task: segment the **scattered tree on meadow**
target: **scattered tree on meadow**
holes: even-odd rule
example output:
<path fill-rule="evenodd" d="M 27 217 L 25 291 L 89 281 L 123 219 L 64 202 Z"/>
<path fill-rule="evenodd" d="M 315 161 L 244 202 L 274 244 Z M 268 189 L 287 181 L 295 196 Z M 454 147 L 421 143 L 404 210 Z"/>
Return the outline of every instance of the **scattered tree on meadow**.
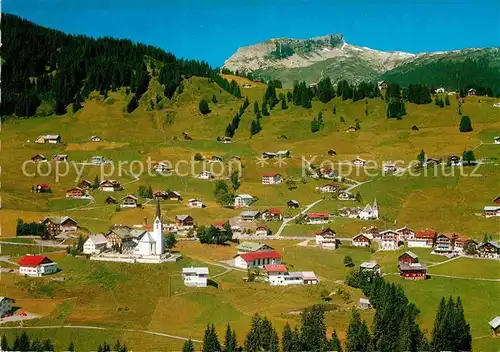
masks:
<path fill-rule="evenodd" d="M 267 101 L 265 99 L 262 103 L 262 115 L 264 116 L 268 116 L 270 115 L 268 109 L 267 105 Z"/>
<path fill-rule="evenodd" d="M 252 136 L 258 133 L 262 130 L 261 123 L 260 125 L 259 119 L 255 119 L 257 120 L 252 120 L 251 127 L 250 125 L 250 130 L 251 136 Z"/>
<path fill-rule="evenodd" d="M 469 116 L 465 115 L 463 115 L 461 119 L 459 128 L 460 132 L 469 132 L 473 131 L 472 125 Z"/>
<path fill-rule="evenodd" d="M 233 191 L 236 192 L 240 186 L 241 182 L 240 181 L 240 176 L 239 171 L 236 170 L 231 173 L 230 178 L 232 185 Z"/>
<path fill-rule="evenodd" d="M 233 204 L 234 200 L 234 195 L 231 191 L 228 185 L 225 181 L 221 180 L 217 180 L 215 184 L 214 195 L 215 199 L 223 206 L 229 206 Z"/>
<path fill-rule="evenodd" d="M 202 352 L 219 352 L 221 351 L 221 347 L 213 322 L 211 325 L 207 325 L 204 336 L 202 347 Z"/>
<path fill-rule="evenodd" d="M 183 347 L 182 352 L 195 352 L 195 348 L 194 344 L 191 339 L 189 339 L 184 343 Z"/>
<path fill-rule="evenodd" d="M 463 151 L 462 161 L 463 159 L 463 165 L 469 165 L 474 164 L 476 160 L 475 157 L 473 150 Z"/>
<path fill-rule="evenodd" d="M 226 329 L 224 346 L 225 348 L 225 352 L 236 352 L 236 351 L 238 347 L 235 330 L 231 329 L 229 322 Z"/>
<path fill-rule="evenodd" d="M 345 256 L 343 262 L 345 267 L 350 267 L 354 266 L 354 264 L 352 258 L 349 256 Z"/>
<path fill-rule="evenodd" d="M 466 321 L 460 297 L 459 296 L 455 302 L 451 296 L 446 302 L 444 296 L 441 300 L 437 309 L 434 323 L 434 327 L 432 331 L 432 350 L 437 352 L 442 351 L 472 351 L 472 337 L 470 331 L 470 326 Z"/>
<path fill-rule="evenodd" d="M 169 249 L 170 249 L 174 248 L 177 243 L 177 240 L 174 234 L 172 233 L 170 233 L 166 236 L 165 241 L 165 246 Z"/>
<path fill-rule="evenodd" d="M 210 113 L 210 109 L 208 103 L 205 99 L 201 99 L 199 103 L 199 109 L 200 113 L 204 115 Z"/>

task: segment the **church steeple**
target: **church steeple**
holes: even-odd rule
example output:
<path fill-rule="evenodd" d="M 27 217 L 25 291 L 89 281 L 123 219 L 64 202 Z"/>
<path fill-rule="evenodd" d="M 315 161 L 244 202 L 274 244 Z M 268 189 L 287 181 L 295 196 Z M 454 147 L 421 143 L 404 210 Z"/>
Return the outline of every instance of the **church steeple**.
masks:
<path fill-rule="evenodd" d="M 155 218 L 154 219 L 153 230 L 152 235 L 155 241 L 156 247 L 155 251 L 156 253 L 155 254 L 159 255 L 163 254 L 164 248 L 163 226 L 161 218 L 161 212 L 159 199 L 157 202 Z"/>
<path fill-rule="evenodd" d="M 161 217 L 160 202 L 158 198 L 157 202 L 156 211 L 155 220 L 158 219 L 160 219 L 161 222 Z"/>

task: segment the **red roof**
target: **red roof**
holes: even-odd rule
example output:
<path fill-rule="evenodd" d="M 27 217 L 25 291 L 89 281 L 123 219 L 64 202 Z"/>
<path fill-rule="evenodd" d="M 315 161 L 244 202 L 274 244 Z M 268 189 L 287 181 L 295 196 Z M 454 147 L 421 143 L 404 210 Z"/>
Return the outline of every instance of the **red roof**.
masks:
<path fill-rule="evenodd" d="M 321 235 L 328 231 L 331 231 L 334 235 L 335 233 L 335 231 L 328 227 L 326 228 L 318 231 L 314 231 L 313 234 L 317 235 Z"/>
<path fill-rule="evenodd" d="M 282 215 L 281 211 L 279 209 L 275 208 L 271 208 L 267 209 L 269 212 L 277 216 Z"/>
<path fill-rule="evenodd" d="M 279 175 L 278 173 L 267 173 L 262 176 L 264 177 L 275 177 Z"/>
<path fill-rule="evenodd" d="M 493 203 L 496 204 L 500 204 L 500 196 L 499 196 L 493 200 Z"/>
<path fill-rule="evenodd" d="M 228 221 L 217 221 L 212 224 L 216 227 L 224 227 L 227 222 Z"/>
<path fill-rule="evenodd" d="M 245 262 L 251 262 L 258 259 L 281 259 L 281 255 L 278 252 L 274 251 L 264 251 L 262 252 L 257 252 L 243 253 L 239 255 Z"/>
<path fill-rule="evenodd" d="M 42 184 L 39 184 L 40 187 L 45 188 L 49 188 L 49 184 L 44 184 L 46 183 Z"/>
<path fill-rule="evenodd" d="M 416 232 L 416 237 L 419 238 L 435 238 L 435 237 L 437 234 L 437 232 L 433 230 L 429 229 L 424 229 L 426 230 L 420 230 Z"/>
<path fill-rule="evenodd" d="M 323 213 L 308 213 L 307 216 L 309 218 L 329 218 L 329 213 L 325 212 L 321 212 Z"/>
<path fill-rule="evenodd" d="M 288 271 L 286 265 L 282 264 L 267 264 L 269 265 L 265 265 L 264 268 L 267 272 L 284 272 Z"/>
<path fill-rule="evenodd" d="M 258 229 L 262 229 L 269 230 L 269 227 L 265 225 L 261 225 L 256 228 L 258 231 Z"/>
<path fill-rule="evenodd" d="M 19 266 L 32 267 L 36 267 L 44 263 L 50 263 L 53 261 L 48 258 L 49 257 L 38 255 L 25 255 L 25 256 L 21 258 L 18 262 Z"/>

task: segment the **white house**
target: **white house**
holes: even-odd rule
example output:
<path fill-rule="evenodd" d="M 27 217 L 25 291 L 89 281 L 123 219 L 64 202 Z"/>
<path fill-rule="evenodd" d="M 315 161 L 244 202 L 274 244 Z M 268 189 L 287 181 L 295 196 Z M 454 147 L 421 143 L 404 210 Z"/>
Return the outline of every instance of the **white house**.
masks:
<path fill-rule="evenodd" d="M 245 253 L 237 254 L 234 258 L 234 266 L 240 268 L 246 269 L 257 268 L 261 268 L 265 265 L 272 264 L 281 264 L 281 256 L 278 252 L 274 251 L 258 251 L 256 252 Z"/>
<path fill-rule="evenodd" d="M 352 163 L 356 166 L 364 166 L 366 164 L 366 160 L 362 159 L 358 157 L 359 158 L 354 159 Z"/>
<path fill-rule="evenodd" d="M 188 207 L 193 208 L 204 208 L 205 206 L 205 204 L 199 200 L 192 198 L 194 199 L 189 199 L 188 204 L 187 202 Z"/>
<path fill-rule="evenodd" d="M 104 180 L 100 182 L 99 187 L 100 191 L 107 192 L 111 192 L 120 191 L 123 189 L 118 181 L 114 180 Z"/>
<path fill-rule="evenodd" d="M 385 230 L 387 231 L 382 231 L 380 234 L 380 238 L 379 249 L 384 251 L 391 250 L 397 250 L 398 248 L 398 237 L 399 237 L 397 232 L 392 230 Z"/>
<path fill-rule="evenodd" d="M 322 193 L 332 193 L 337 192 L 338 188 L 338 186 L 334 184 L 329 184 L 319 187 L 319 192 Z"/>
<path fill-rule="evenodd" d="M 267 173 L 269 174 L 264 174 L 262 177 L 262 184 L 278 184 L 282 182 L 282 178 L 280 174 L 276 173 Z"/>
<path fill-rule="evenodd" d="M 370 206 L 370 204 L 367 204 L 363 210 L 359 213 L 359 218 L 362 219 L 368 220 L 369 219 L 378 219 L 379 217 L 379 212 L 377 200 L 375 199 L 373 206 Z"/>
<path fill-rule="evenodd" d="M 308 213 L 306 216 L 306 220 L 308 224 L 321 224 L 328 223 L 329 221 L 329 214 L 325 212 L 321 213 Z"/>
<path fill-rule="evenodd" d="M 320 281 L 313 271 L 297 272 L 289 272 L 286 266 L 282 264 L 272 264 L 270 265 L 265 265 L 264 269 L 266 273 L 266 280 L 273 286 L 305 285 L 314 284 L 318 284 Z"/>
<path fill-rule="evenodd" d="M 438 88 L 435 90 L 436 95 L 437 94 L 443 94 L 445 93 L 445 89 L 442 87 Z"/>
<path fill-rule="evenodd" d="M 88 237 L 83 246 L 83 253 L 86 254 L 94 254 L 102 252 L 106 248 L 107 244 L 107 240 L 103 234 L 99 234 L 95 235 L 92 235 Z"/>
<path fill-rule="evenodd" d="M 414 238 L 410 238 L 407 240 L 407 244 L 409 248 L 432 248 L 434 244 L 435 239 L 437 235 L 437 232 L 433 230 L 427 229 L 423 230 L 417 231 Z"/>
<path fill-rule="evenodd" d="M 136 208 L 138 203 L 138 198 L 134 195 L 130 194 L 125 196 L 120 199 L 120 206 L 124 208 Z"/>
<path fill-rule="evenodd" d="M 500 206 L 485 206 L 483 210 L 486 218 L 497 216 L 500 216 Z"/>
<path fill-rule="evenodd" d="M 495 138 L 494 136 L 494 144 L 500 144 L 500 136 L 496 136 Z"/>
<path fill-rule="evenodd" d="M 192 267 L 188 268 L 182 268 L 182 274 L 185 286 L 192 287 L 207 287 L 207 281 L 209 273 L 208 267 Z"/>
<path fill-rule="evenodd" d="M 268 281 L 271 286 L 284 286 L 286 285 L 285 281 L 285 277 L 288 273 L 288 270 L 285 264 L 270 264 L 264 266 L 264 269 L 266 273 L 266 281 Z"/>
<path fill-rule="evenodd" d="M 19 267 L 19 275 L 36 276 L 41 276 L 51 274 L 57 272 L 57 264 L 47 257 L 40 255 L 26 255 L 18 261 Z"/>
<path fill-rule="evenodd" d="M 364 262 L 360 264 L 360 271 L 365 271 L 372 272 L 372 273 L 380 275 L 381 273 L 381 269 L 379 265 L 376 261 L 372 261 L 368 262 Z"/>
<path fill-rule="evenodd" d="M 3 317 L 4 315 L 9 313 L 12 309 L 12 305 L 13 299 L 6 297 L 0 297 L 0 317 Z"/>
<path fill-rule="evenodd" d="M 329 228 L 329 227 L 324 229 L 317 231 L 314 232 L 316 245 L 320 247 L 331 248 L 335 249 L 337 244 L 336 235 L 335 231 Z"/>
<path fill-rule="evenodd" d="M 338 195 L 338 199 L 341 200 L 354 200 L 355 198 L 355 197 L 351 192 L 347 191 L 340 191 Z"/>
<path fill-rule="evenodd" d="M 213 176 L 211 172 L 207 171 L 204 171 L 200 173 L 198 177 L 200 179 L 208 180 L 213 178 Z"/>
<path fill-rule="evenodd" d="M 248 194 L 238 194 L 234 199 L 234 207 L 236 208 L 245 207 L 249 207 L 255 200 L 256 199 L 252 196 Z"/>
<path fill-rule="evenodd" d="M 416 234 L 414 230 L 413 230 L 407 226 L 405 226 L 394 231 L 397 232 L 399 237 L 399 240 L 406 241 L 410 240 L 415 238 Z"/>
<path fill-rule="evenodd" d="M 166 173 L 171 171 L 171 166 L 169 163 L 165 162 L 158 162 L 153 166 L 153 170 L 158 173 Z"/>

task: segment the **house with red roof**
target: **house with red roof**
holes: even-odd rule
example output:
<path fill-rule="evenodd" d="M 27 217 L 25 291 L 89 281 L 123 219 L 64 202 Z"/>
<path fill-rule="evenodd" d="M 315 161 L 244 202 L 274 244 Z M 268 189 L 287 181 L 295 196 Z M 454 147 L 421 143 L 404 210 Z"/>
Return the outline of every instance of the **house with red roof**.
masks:
<path fill-rule="evenodd" d="M 38 277 L 40 276 L 52 274 L 57 272 L 57 264 L 47 257 L 40 255 L 26 255 L 18 261 L 19 267 L 19 274 L 24 275 Z"/>
<path fill-rule="evenodd" d="M 41 183 L 43 184 L 38 184 L 35 188 L 35 192 L 38 193 L 50 193 L 51 191 L 50 186 L 49 184 Z"/>
<path fill-rule="evenodd" d="M 318 212 L 316 213 L 310 213 L 306 214 L 306 218 L 305 219 L 308 224 L 321 224 L 328 223 L 329 219 L 329 213 L 325 212 Z"/>
<path fill-rule="evenodd" d="M 271 235 L 272 232 L 271 231 L 269 227 L 264 225 L 263 225 L 256 227 L 255 235 L 258 236 L 266 236 Z"/>
<path fill-rule="evenodd" d="M 320 247 L 333 248 L 333 249 L 337 248 L 336 232 L 330 228 L 328 227 L 318 231 L 314 231 L 313 234 L 315 235 L 315 239 L 316 245 Z"/>
<path fill-rule="evenodd" d="M 282 212 L 278 209 L 276 208 L 270 208 L 261 213 L 261 215 L 262 219 L 266 221 L 281 221 L 283 218 Z"/>
<path fill-rule="evenodd" d="M 284 285 L 285 281 L 285 276 L 288 272 L 288 269 L 286 265 L 282 264 L 268 264 L 270 265 L 265 265 L 264 268 L 266 275 L 266 281 L 268 281 L 270 285 L 275 286 L 280 286 Z"/>
<path fill-rule="evenodd" d="M 282 264 L 282 258 L 281 254 L 275 251 L 256 251 L 258 252 L 243 253 L 237 254 L 234 258 L 234 266 L 240 268 L 246 269 L 257 268 L 262 268 L 266 265 L 273 264 Z"/>
<path fill-rule="evenodd" d="M 280 174 L 276 173 L 267 173 L 262 176 L 262 184 L 270 185 L 273 184 L 278 184 L 282 182 L 282 178 Z"/>
<path fill-rule="evenodd" d="M 454 236 L 453 247 L 453 251 L 458 254 L 465 254 L 465 249 L 471 244 L 473 244 L 477 246 L 477 242 L 472 239 L 462 235 L 456 234 L 456 236 Z"/>
<path fill-rule="evenodd" d="M 437 232 L 431 229 L 427 229 L 423 230 L 416 231 L 415 238 L 411 239 L 409 238 L 407 243 L 408 247 L 425 248 L 432 248 L 437 235 Z"/>

